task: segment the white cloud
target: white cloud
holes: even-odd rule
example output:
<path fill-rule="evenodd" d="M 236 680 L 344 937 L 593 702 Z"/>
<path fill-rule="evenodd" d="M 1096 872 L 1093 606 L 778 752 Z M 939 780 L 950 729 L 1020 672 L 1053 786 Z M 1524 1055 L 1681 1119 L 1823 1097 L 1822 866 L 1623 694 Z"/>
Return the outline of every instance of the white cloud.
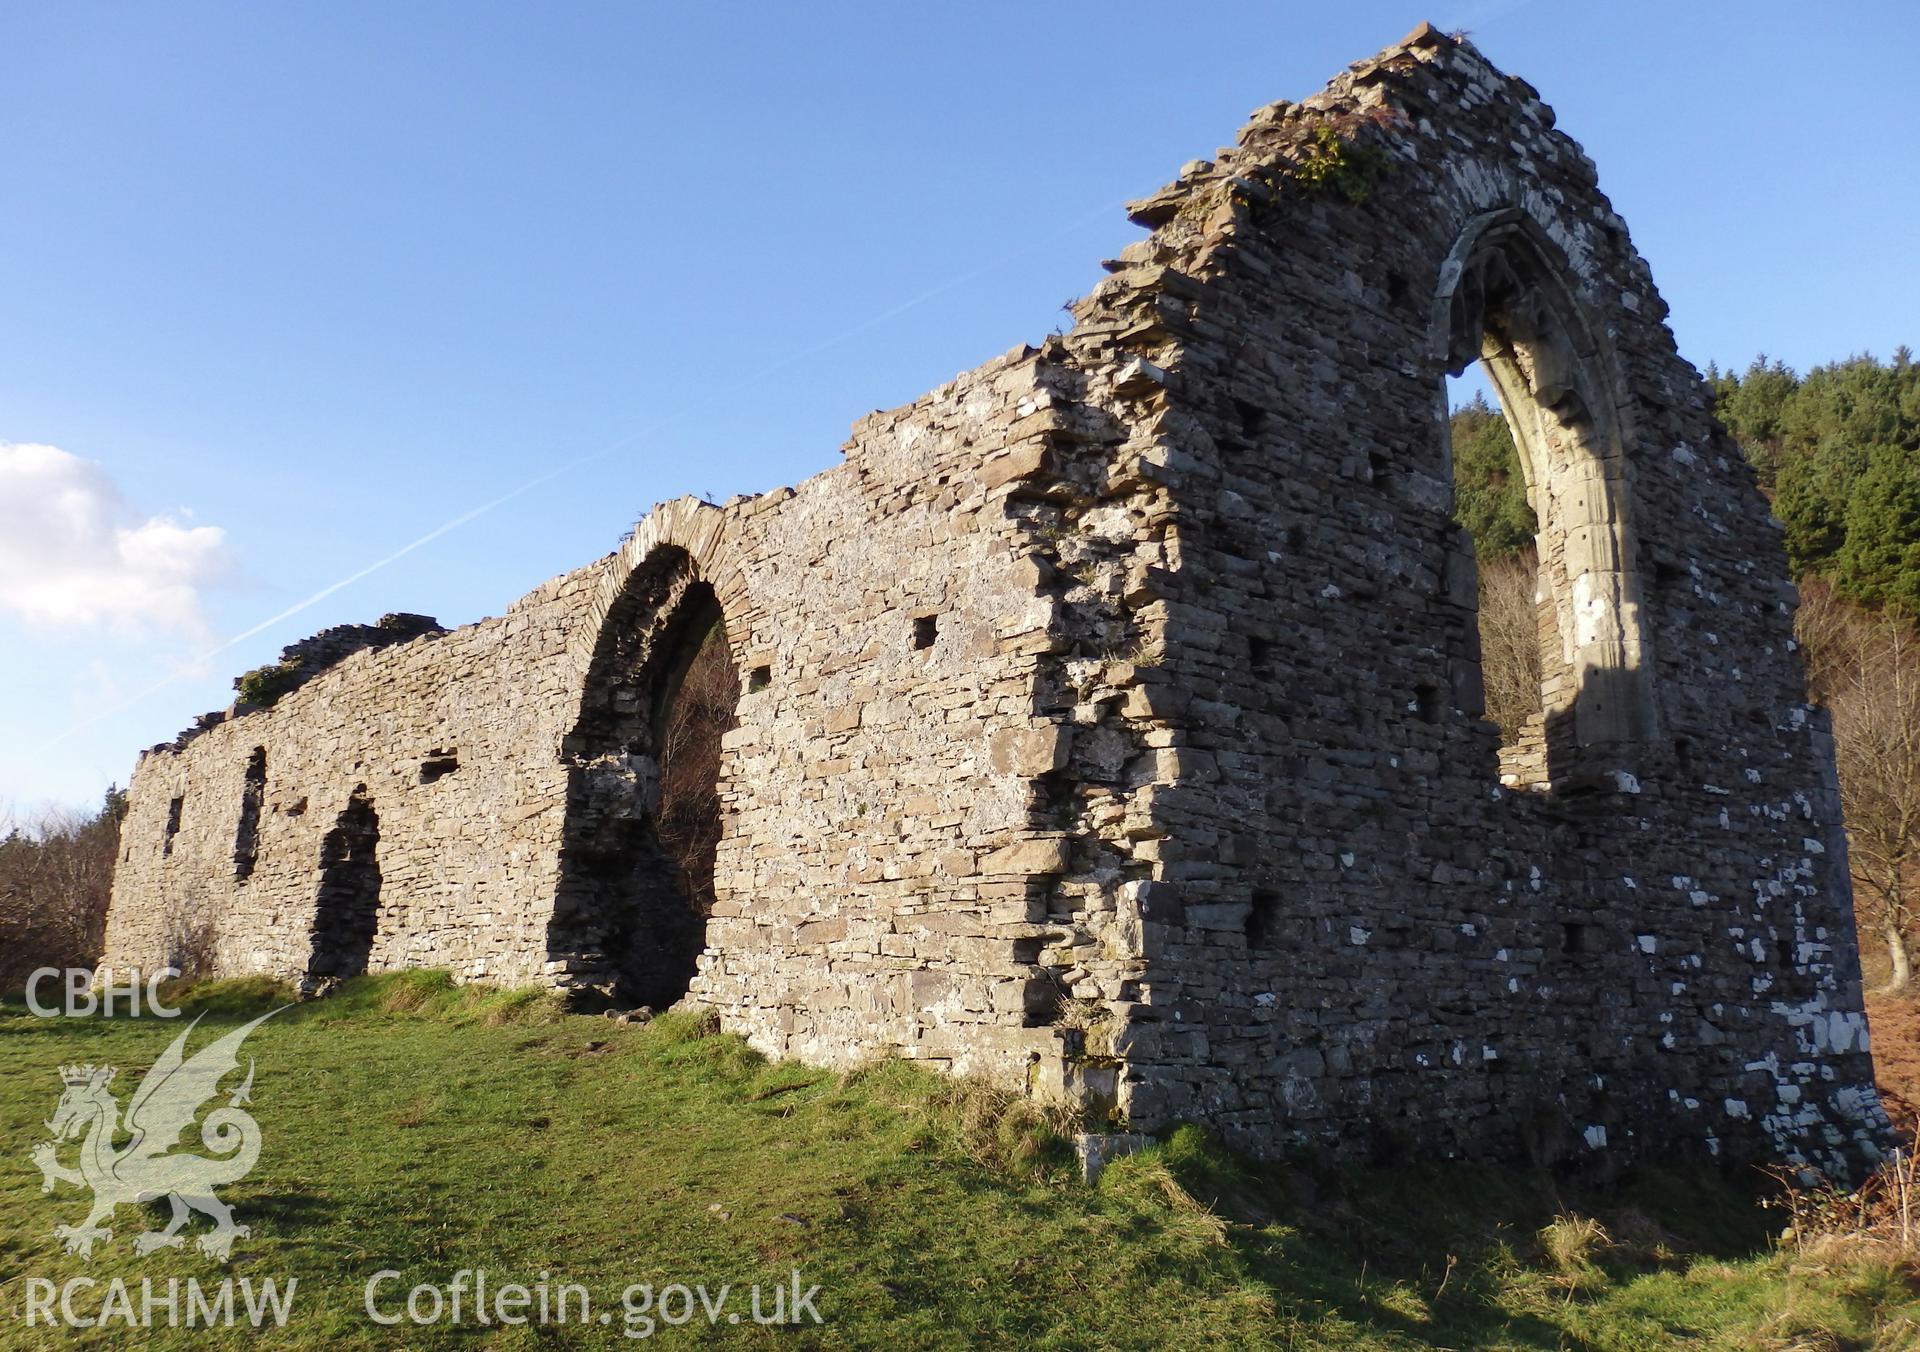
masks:
<path fill-rule="evenodd" d="M 200 604 L 201 590 L 224 574 L 230 564 L 223 529 L 211 526 L 189 526 L 166 515 L 144 516 L 127 503 L 102 466 L 48 445 L 0 442 L 0 609 L 39 626 L 171 631 L 200 636 L 207 630 Z"/>

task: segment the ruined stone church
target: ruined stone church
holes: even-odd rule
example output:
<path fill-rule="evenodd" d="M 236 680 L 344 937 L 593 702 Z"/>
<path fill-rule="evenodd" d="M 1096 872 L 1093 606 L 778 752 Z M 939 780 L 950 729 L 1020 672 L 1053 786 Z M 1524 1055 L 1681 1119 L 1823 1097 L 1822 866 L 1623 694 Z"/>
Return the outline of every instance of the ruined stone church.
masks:
<path fill-rule="evenodd" d="M 860 420 L 839 463 L 789 490 L 658 506 L 617 551 L 535 589 L 497 617 L 448 631 L 409 616 L 291 649 L 278 700 L 241 703 L 142 755 L 133 778 L 104 961 L 150 968 L 199 947 L 221 973 L 271 973 L 312 989 L 361 971 L 445 967 L 463 979 L 558 986 L 622 1005 L 691 1002 L 768 1054 L 833 1065 L 889 1054 L 1084 1107 L 1092 1121 L 1144 1130 L 1197 1119 L 1247 1151 L 1782 1159 L 1847 1174 L 1875 1158 L 1888 1130 L 1873 1085 L 1832 743 L 1799 669 L 1779 526 L 1663 321 L 1666 309 L 1586 156 L 1528 84 L 1498 72 L 1466 42 L 1423 28 L 1303 101 L 1262 107 L 1228 147 L 1129 209 L 1146 234 L 1114 258 L 1065 333 L 1013 350 L 906 406 Z M 1540 713 L 1507 737 L 1484 717 L 1473 545 L 1453 519 L 1446 378 L 1478 360 L 1501 397 L 1537 520 Z M 710 754 L 692 767 L 673 758 L 698 683 Z"/>

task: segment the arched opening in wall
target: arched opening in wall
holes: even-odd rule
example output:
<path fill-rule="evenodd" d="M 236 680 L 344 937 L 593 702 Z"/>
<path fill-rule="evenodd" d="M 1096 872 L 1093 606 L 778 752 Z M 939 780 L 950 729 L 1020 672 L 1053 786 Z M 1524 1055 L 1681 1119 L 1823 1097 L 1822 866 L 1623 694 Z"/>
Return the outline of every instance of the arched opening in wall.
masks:
<path fill-rule="evenodd" d="M 1653 738 L 1656 721 L 1639 601 L 1624 433 L 1614 391 L 1611 357 L 1568 286 L 1557 250 L 1522 212 L 1506 210 L 1473 221 L 1447 262 L 1435 308 L 1436 345 L 1447 377 L 1458 378 L 1476 363 L 1491 395 L 1453 419 L 1443 388 L 1439 412 L 1462 530 L 1457 548 L 1474 586 L 1453 588 L 1456 599 L 1470 599 L 1480 614 L 1456 655 L 1455 690 L 1476 686 L 1485 708 L 1501 726 L 1500 779 L 1510 787 L 1567 791 L 1622 784 L 1630 746 Z M 1526 525 L 1509 481 L 1492 482 L 1517 469 L 1533 530 L 1532 555 L 1515 546 Z M 1530 575 L 1536 645 L 1526 652 L 1524 602 Z M 1496 409 L 1512 454 L 1500 445 Z M 1526 696 L 1537 671 L 1537 705 Z"/>
<path fill-rule="evenodd" d="M 549 947 L 570 966 L 574 983 L 618 1005 L 663 1008 L 685 995 L 706 945 L 706 925 L 716 900 L 715 860 L 723 833 L 722 738 L 733 727 L 741 687 L 720 602 L 683 551 L 665 548 L 637 569 L 608 615 L 589 670 L 579 723 L 568 740 L 569 793 L 560 889 Z"/>
<path fill-rule="evenodd" d="M 310 944 L 309 977 L 321 979 L 343 979 L 365 973 L 377 928 L 382 878 L 377 859 L 379 820 L 363 785 L 359 785 L 323 840 L 320 857 L 321 872 Z"/>

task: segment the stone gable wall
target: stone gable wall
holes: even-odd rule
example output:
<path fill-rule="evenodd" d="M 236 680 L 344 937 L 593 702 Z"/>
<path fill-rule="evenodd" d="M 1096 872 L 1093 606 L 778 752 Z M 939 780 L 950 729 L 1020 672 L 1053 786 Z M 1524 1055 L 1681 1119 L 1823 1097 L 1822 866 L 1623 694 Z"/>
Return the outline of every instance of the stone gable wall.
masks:
<path fill-rule="evenodd" d="M 1105 671 L 1126 693 L 1130 744 L 1151 755 L 1120 770 L 1147 810 L 1089 825 L 1087 901 L 1113 910 L 1098 928 L 1136 936 L 1144 956 L 1117 983 L 1080 963 L 1091 1049 L 1111 1063 L 1120 1114 L 1138 1123 L 1204 1118 L 1247 1146 L 1569 1155 L 1617 1145 L 1804 1157 L 1841 1173 L 1885 1138 L 1871 1078 L 1830 738 L 1803 694 L 1777 526 L 1662 321 L 1665 309 L 1581 152 L 1528 87 L 1493 70 L 1470 47 L 1430 33 L 1355 68 L 1314 100 L 1260 110 L 1232 148 L 1135 208 L 1155 234 L 1117 259 L 1064 345 L 1107 381 L 1108 402 L 1136 441 L 1157 426 L 1160 448 L 1129 470 L 1169 489 L 1137 516 L 1136 570 L 1113 587 L 1146 633 L 1151 666 Z M 1528 793 L 1501 784 L 1494 727 L 1480 720 L 1471 556 L 1452 524 L 1443 402 L 1446 296 L 1463 234 L 1512 217 L 1565 274 L 1619 442 L 1614 465 L 1581 467 L 1557 441 L 1534 470 L 1549 594 L 1542 627 L 1564 639 L 1559 775 Z M 1362 201 L 1300 179 L 1323 127 L 1378 164 Z M 1570 701 L 1581 682 L 1639 706 L 1583 745 Z M 1582 672 L 1611 607 L 1626 627 L 1626 670 Z M 1582 516 L 1544 495 L 1599 496 Z M 1108 508 L 1089 500 L 1080 529 Z"/>

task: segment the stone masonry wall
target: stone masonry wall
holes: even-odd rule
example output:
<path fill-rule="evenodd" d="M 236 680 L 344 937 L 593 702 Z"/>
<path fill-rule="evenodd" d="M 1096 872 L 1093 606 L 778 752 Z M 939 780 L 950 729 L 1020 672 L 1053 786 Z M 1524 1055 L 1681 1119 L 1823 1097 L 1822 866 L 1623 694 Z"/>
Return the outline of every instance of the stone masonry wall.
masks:
<path fill-rule="evenodd" d="M 1097 565 L 1065 593 L 1092 629 L 1120 611 L 1138 634 L 1101 663 L 1097 639 L 1057 667 L 1060 705 L 1096 729 L 1074 760 L 1087 810 L 1057 908 L 1076 928 L 1049 956 L 1077 1001 L 1089 1054 L 1109 1066 L 1118 1114 L 1140 1125 L 1198 1117 L 1247 1147 L 1570 1155 L 1655 1148 L 1809 1160 L 1842 1174 L 1885 1141 L 1867 1048 L 1831 744 L 1797 667 L 1779 530 L 1664 324 L 1664 307 L 1584 156 L 1526 84 L 1497 73 L 1469 46 L 1425 29 L 1301 104 L 1263 108 L 1232 146 L 1133 210 L 1154 235 L 1124 252 L 1061 346 L 1086 375 L 1077 452 L 1102 472 L 1080 472 L 1061 560 Z M 1495 319 L 1489 280 L 1483 346 L 1524 449 L 1532 442 L 1550 687 L 1539 792 L 1501 786 L 1494 726 L 1481 720 L 1471 549 L 1453 526 L 1442 373 L 1456 363 L 1461 291 L 1481 234 L 1511 251 L 1510 312 Z M 1523 306 L 1529 267 L 1543 299 Z"/>
<path fill-rule="evenodd" d="M 565 910 L 570 793 L 568 739 L 581 715 L 583 687 L 608 618 L 642 630 L 661 617 L 620 607 L 631 580 L 664 551 L 684 555 L 719 597 L 738 670 L 754 674 L 727 739 L 716 904 L 695 994 L 766 1051 L 838 1063 L 885 1051 L 1026 1084 L 1036 1060 L 1060 1067 L 1057 1034 L 1025 1025 L 1036 981 L 1034 900 L 1066 852 L 1061 833 L 1034 826 L 1031 777 L 1059 759 L 1059 736 L 1034 716 L 1033 672 L 1051 612 L 1006 506 L 1039 379 L 1032 353 L 1021 350 L 896 413 L 867 419 L 848 446 L 849 462 L 796 488 L 710 507 L 687 499 L 655 510 L 617 554 L 545 585 L 500 618 L 342 661 L 264 710 L 243 711 L 143 755 L 133 778 L 105 962 L 154 966 L 211 942 L 221 971 L 308 976 L 325 838 L 361 786 L 378 819 L 379 916 L 366 967 L 448 966 L 463 978 L 584 985 L 603 975 L 595 918 Z M 264 747 L 265 792 L 246 877 L 235 877 L 249 762 Z M 617 813 L 646 813 L 643 787 Z"/>
<path fill-rule="evenodd" d="M 709 558 L 740 671 L 749 676 L 723 762 L 725 826 L 716 866 L 717 903 L 693 997 L 719 1010 L 725 1023 L 768 1052 L 834 1064 L 885 1051 L 1023 1084 L 1036 1058 L 1059 1073 L 1060 1043 L 1050 1028 L 1026 1026 L 1040 973 L 1034 962 L 1038 896 L 1066 853 L 1062 834 L 1035 823 L 1033 777 L 1052 770 L 1064 749 L 1056 731 L 1036 716 L 1032 676 L 1052 613 L 1008 509 L 1043 379 L 1032 354 L 1020 349 L 907 407 L 856 426 L 845 466 L 743 506 L 698 558 Z M 641 558 L 659 533 L 644 525 L 628 555 Z"/>
<path fill-rule="evenodd" d="M 559 661 L 590 602 L 603 563 L 545 584 L 500 618 L 389 648 L 359 651 L 265 709 L 221 720 L 187 738 L 143 752 L 132 778 L 103 961 L 120 966 L 177 962 L 209 947 L 221 972 L 270 972 L 298 980 L 308 972 L 322 842 L 359 786 L 379 821 L 380 913 L 369 965 L 375 970 L 412 966 L 448 967 L 465 977 L 520 982 L 541 977 L 554 878 L 563 772 L 551 750 L 570 702 L 569 677 Z M 250 873 L 235 877 L 247 768 L 257 748 L 264 749 L 264 778 Z"/>
<path fill-rule="evenodd" d="M 1058 334 L 856 426 L 843 463 L 787 491 L 657 508 L 615 554 L 545 585 L 497 619 L 344 659 L 264 711 L 241 711 L 143 755 L 133 780 L 106 961 L 147 965 L 209 946 L 221 971 L 268 971 L 316 985 L 316 926 L 378 888 L 364 965 L 450 967 L 462 977 L 616 990 L 621 947 L 673 891 L 644 848 L 661 780 L 653 728 L 696 605 L 716 603 L 743 689 L 722 757 L 714 903 L 686 997 L 771 1054 L 839 1064 L 884 1052 L 986 1077 L 1142 1130 L 1199 1118 L 1247 1149 L 1613 1159 L 1649 1152 L 1785 1159 L 1846 1175 L 1876 1157 L 1888 1130 L 1873 1090 L 1830 737 L 1803 693 L 1778 528 L 1662 320 L 1666 311 L 1586 157 L 1528 85 L 1495 72 L 1469 45 L 1424 28 L 1303 102 L 1261 108 L 1233 145 L 1131 209 L 1146 229 Z M 1544 714 L 1513 747 L 1482 716 L 1472 545 L 1452 523 L 1444 376 L 1479 358 L 1489 368 L 1522 450 L 1540 531 Z"/>

